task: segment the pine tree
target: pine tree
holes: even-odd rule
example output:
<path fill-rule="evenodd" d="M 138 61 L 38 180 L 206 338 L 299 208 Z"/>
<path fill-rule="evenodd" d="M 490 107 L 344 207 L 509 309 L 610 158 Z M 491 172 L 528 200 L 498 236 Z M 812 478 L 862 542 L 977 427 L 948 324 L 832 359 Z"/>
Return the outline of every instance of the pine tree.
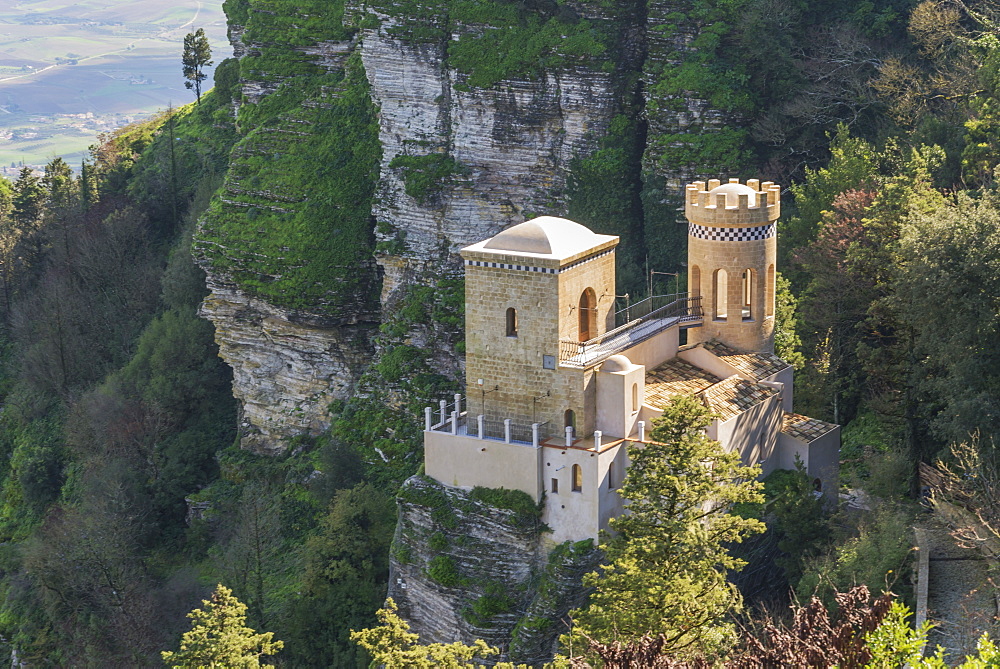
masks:
<path fill-rule="evenodd" d="M 478 638 L 473 645 L 467 646 L 460 642 L 420 644 L 418 635 L 410 631 L 410 626 L 398 615 L 396 603 L 389 597 L 384 608 L 375 613 L 381 625 L 350 633 L 351 639 L 371 654 L 373 667 L 378 666 L 387 669 L 454 669 L 480 667 L 479 660 L 500 653 L 496 650 Z M 497 669 L 527 669 L 527 665 L 515 665 L 504 661 L 493 665 Z"/>
<path fill-rule="evenodd" d="M 616 535 L 602 545 L 608 563 L 601 571 L 586 575 L 584 583 L 595 589 L 587 608 L 573 612 L 573 632 L 562 640 L 572 654 L 592 644 L 640 645 L 655 638 L 663 654 L 678 658 L 714 653 L 730 644 L 735 632 L 725 616 L 742 605 L 740 594 L 727 579 L 727 571 L 741 568 L 744 563 L 730 555 L 725 546 L 764 529 L 762 522 L 728 513 L 732 503 L 763 501 L 757 477 L 760 468 L 741 465 L 739 453 L 722 451 L 720 444 L 705 435 L 713 414 L 694 397 L 678 397 L 667 407 L 651 433 L 652 442 L 628 449 L 631 465 L 619 492 L 627 503 L 627 513 L 610 522 Z"/>
<path fill-rule="evenodd" d="M 203 600 L 204 609 L 195 609 L 187 615 L 193 622 L 192 629 L 182 636 L 180 648 L 177 652 L 165 651 L 161 653 L 165 663 L 175 669 L 191 669 L 203 667 L 223 669 L 255 669 L 260 667 L 260 657 L 272 655 L 283 648 L 283 641 L 271 641 L 273 632 L 259 634 L 245 625 L 247 607 L 235 597 L 229 589 L 219 583 L 210 600 Z"/>
<path fill-rule="evenodd" d="M 184 39 L 182 57 L 183 73 L 186 80 L 185 87 L 189 89 L 195 88 L 198 103 L 200 104 L 201 88 L 201 82 L 205 80 L 208 75 L 204 73 L 203 68 L 212 65 L 210 46 L 203 29 L 199 28 L 196 32 L 187 34 Z"/>

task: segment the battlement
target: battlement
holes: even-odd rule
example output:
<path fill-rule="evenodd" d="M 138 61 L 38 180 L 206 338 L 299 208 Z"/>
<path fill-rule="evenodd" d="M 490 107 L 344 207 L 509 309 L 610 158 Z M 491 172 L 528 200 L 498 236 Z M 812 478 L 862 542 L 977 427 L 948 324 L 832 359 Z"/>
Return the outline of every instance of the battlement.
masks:
<path fill-rule="evenodd" d="M 685 188 L 685 215 L 691 223 L 716 227 L 746 227 L 763 225 L 776 221 L 780 216 L 780 186 L 772 182 L 761 182 L 756 179 L 749 179 L 745 185 L 734 178 L 724 184 L 717 179 L 693 182 Z"/>

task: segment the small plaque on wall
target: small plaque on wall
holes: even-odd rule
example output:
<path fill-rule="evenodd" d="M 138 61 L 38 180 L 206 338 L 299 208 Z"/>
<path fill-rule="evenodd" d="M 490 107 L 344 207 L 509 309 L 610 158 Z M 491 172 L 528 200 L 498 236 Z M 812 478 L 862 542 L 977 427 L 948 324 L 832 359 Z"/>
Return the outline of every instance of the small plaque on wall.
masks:
<path fill-rule="evenodd" d="M 555 360 L 555 356 L 549 355 L 543 355 L 543 369 L 549 369 L 554 370 L 556 367 Z"/>

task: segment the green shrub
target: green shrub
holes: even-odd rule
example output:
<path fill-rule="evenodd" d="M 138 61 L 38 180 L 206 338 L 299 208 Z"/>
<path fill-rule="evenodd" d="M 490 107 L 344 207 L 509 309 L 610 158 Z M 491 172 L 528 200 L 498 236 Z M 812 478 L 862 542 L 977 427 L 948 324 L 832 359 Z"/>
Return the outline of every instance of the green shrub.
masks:
<path fill-rule="evenodd" d="M 390 161 L 389 167 L 401 170 L 405 193 L 413 198 L 421 205 L 425 204 L 437 195 L 448 184 L 452 182 L 454 176 L 467 174 L 468 170 L 459 162 L 447 154 L 438 153 L 417 156 L 405 155 L 398 155 Z"/>
<path fill-rule="evenodd" d="M 446 587 L 454 587 L 460 585 L 462 580 L 458 573 L 453 559 L 447 555 L 438 555 L 431 559 L 428 564 L 426 572 L 429 577 L 436 582 Z"/>
<path fill-rule="evenodd" d="M 528 494 L 522 491 L 503 488 L 490 488 L 475 486 L 469 494 L 471 498 L 497 508 L 511 510 L 522 516 L 536 519 L 541 517 L 541 509 Z"/>

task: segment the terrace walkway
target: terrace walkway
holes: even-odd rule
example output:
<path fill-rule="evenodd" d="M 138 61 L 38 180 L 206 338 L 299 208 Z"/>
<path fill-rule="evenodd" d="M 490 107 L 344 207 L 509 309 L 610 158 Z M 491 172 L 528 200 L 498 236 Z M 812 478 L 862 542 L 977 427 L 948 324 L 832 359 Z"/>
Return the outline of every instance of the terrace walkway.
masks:
<path fill-rule="evenodd" d="M 560 343 L 559 365 L 564 367 L 585 368 L 591 367 L 658 334 L 674 326 L 700 324 L 702 318 L 701 297 L 684 297 L 672 301 L 640 317 L 635 318 L 601 336 L 582 342 L 563 339 Z M 640 303 L 630 308 L 630 311 L 641 313 L 643 305 Z"/>

